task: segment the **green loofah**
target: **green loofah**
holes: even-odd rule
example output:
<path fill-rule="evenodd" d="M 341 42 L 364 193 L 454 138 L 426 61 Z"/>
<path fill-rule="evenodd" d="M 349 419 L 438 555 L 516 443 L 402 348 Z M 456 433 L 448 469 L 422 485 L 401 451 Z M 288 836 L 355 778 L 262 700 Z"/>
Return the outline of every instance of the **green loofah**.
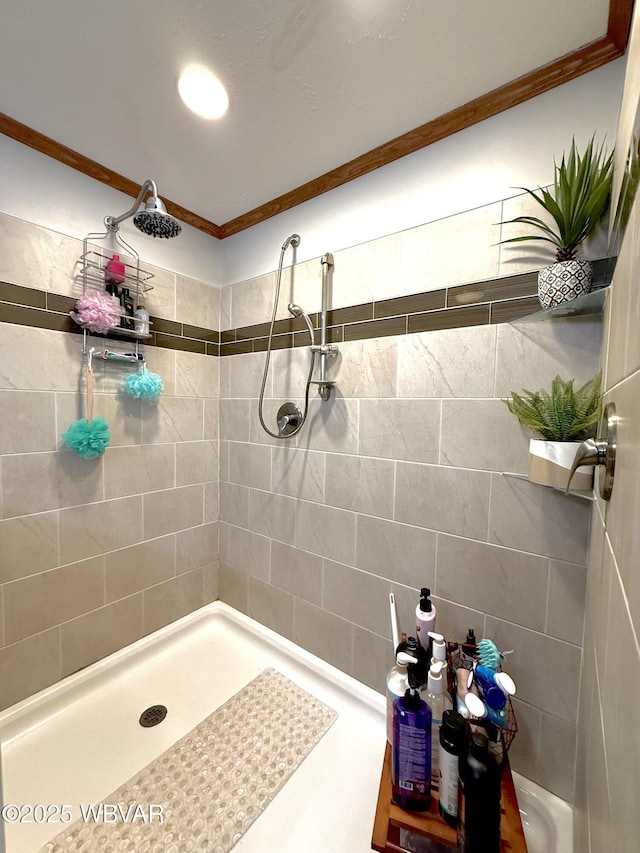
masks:
<path fill-rule="evenodd" d="M 160 376 L 147 370 L 146 366 L 144 363 L 137 373 L 127 376 L 123 382 L 123 391 L 127 394 L 137 399 L 140 399 L 146 402 L 155 402 L 162 393 L 164 389 L 163 381 Z"/>
<path fill-rule="evenodd" d="M 99 417 L 89 422 L 83 418 L 71 424 L 67 431 L 63 433 L 62 438 L 65 445 L 83 458 L 88 459 L 94 459 L 104 453 L 110 442 L 110 433 L 108 425 L 104 418 Z"/>

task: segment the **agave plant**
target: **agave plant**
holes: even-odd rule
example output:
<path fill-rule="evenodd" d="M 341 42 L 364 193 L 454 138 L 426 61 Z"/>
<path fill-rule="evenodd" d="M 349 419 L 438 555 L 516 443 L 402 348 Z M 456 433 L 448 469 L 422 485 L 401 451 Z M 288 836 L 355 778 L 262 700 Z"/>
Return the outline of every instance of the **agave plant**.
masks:
<path fill-rule="evenodd" d="M 543 233 L 514 237 L 500 241 L 506 243 L 534 240 L 549 242 L 555 246 L 557 261 L 573 260 L 581 243 L 591 235 L 608 210 L 610 199 L 612 176 L 613 153 L 605 155 L 604 144 L 597 148 L 593 136 L 583 154 L 578 153 L 574 138 L 568 157 L 563 156 L 559 165 L 554 161 L 555 176 L 552 191 L 540 187 L 538 192 L 522 187 L 554 220 L 555 227 L 549 225 L 538 217 L 523 215 L 500 224 L 520 223 L 532 226 Z"/>
<path fill-rule="evenodd" d="M 574 379 L 566 381 L 557 376 L 552 382 L 550 392 L 543 390 L 532 392 L 525 389 L 522 396 L 512 391 L 512 398 L 504 401 L 509 409 L 518 419 L 522 425 L 538 433 L 546 440 L 567 442 L 582 440 L 593 435 L 600 418 L 601 406 L 601 373 L 576 390 L 573 386 Z"/>

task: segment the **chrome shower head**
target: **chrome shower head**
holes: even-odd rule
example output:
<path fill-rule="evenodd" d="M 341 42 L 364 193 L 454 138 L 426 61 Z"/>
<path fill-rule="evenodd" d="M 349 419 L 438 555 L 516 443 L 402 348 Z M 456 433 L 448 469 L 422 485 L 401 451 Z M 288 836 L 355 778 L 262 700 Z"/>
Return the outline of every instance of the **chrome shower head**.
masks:
<path fill-rule="evenodd" d="M 165 205 L 158 196 L 157 188 L 155 182 L 147 179 L 142 186 L 139 194 L 131 209 L 118 217 L 107 216 L 104 221 L 108 231 L 117 232 L 122 221 L 133 216 L 135 226 L 141 231 L 149 236 L 170 238 L 179 235 L 182 229 L 180 224 L 174 217 L 167 213 Z M 137 212 L 147 192 L 152 194 L 145 204 L 144 210 Z"/>
<path fill-rule="evenodd" d="M 298 305 L 293 303 L 289 303 L 288 310 L 294 318 L 302 317 L 306 324 L 311 340 L 311 345 L 315 345 L 315 340 L 313 326 L 309 315 Z"/>
<path fill-rule="evenodd" d="M 297 248 L 300 244 L 301 239 L 299 235 L 294 233 L 288 237 L 285 241 L 282 246 L 282 251 L 284 252 L 290 246 Z"/>
<path fill-rule="evenodd" d="M 180 234 L 182 229 L 180 223 L 173 217 L 167 213 L 164 203 L 158 197 L 154 195 L 146 202 L 144 210 L 137 213 L 133 219 L 134 225 L 141 231 L 149 236 L 158 237 L 171 238 Z"/>
<path fill-rule="evenodd" d="M 300 317 L 304 315 L 303 311 L 299 305 L 291 303 L 290 302 L 288 306 L 288 310 L 293 317 Z"/>

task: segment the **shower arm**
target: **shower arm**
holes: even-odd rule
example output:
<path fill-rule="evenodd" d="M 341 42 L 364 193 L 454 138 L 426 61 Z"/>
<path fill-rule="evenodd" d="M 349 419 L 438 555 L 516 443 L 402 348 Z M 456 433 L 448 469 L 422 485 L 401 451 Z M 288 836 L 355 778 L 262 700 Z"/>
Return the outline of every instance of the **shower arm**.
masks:
<path fill-rule="evenodd" d="M 138 210 L 142 203 L 147 193 L 150 192 L 157 200 L 158 196 L 157 187 L 153 180 L 146 180 L 143 184 L 137 197 L 132 207 L 126 212 L 118 217 L 106 216 L 104 220 L 104 224 L 110 232 L 118 231 L 120 223 L 134 215 Z"/>

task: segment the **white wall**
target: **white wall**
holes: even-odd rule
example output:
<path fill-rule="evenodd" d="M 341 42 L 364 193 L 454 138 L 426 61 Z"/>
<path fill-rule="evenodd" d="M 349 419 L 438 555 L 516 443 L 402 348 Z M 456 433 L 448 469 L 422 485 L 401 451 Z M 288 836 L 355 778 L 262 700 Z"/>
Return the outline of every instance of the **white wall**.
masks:
<path fill-rule="evenodd" d="M 616 129 L 626 62 L 622 58 L 566 84 L 283 213 L 224 241 L 225 284 L 235 283 L 275 269 L 281 243 L 291 232 L 299 232 L 302 240 L 296 259 L 302 261 L 390 234 L 518 194 L 518 186 L 536 187 L 553 179 L 553 159 L 569 146 L 573 135 L 581 146 L 595 133 L 612 147 Z M 340 132 L 338 127 L 327 132 Z"/>
<path fill-rule="evenodd" d="M 163 242 L 143 238 L 130 223 L 122 229 L 146 261 L 222 287 L 275 269 L 282 240 L 295 230 L 303 237 L 296 259 L 303 261 L 496 201 L 517 194 L 515 187 L 547 184 L 553 176 L 553 158 L 569 145 L 573 134 L 581 145 L 595 132 L 612 143 L 615 137 L 626 60 L 620 59 L 503 113 L 283 213 L 221 242 L 186 225 L 180 239 Z M 0 211 L 77 238 L 89 231 L 101 230 L 104 215 L 124 212 L 132 199 L 9 138 L 0 135 Z"/>
<path fill-rule="evenodd" d="M 0 211 L 68 236 L 82 239 L 88 232 L 105 232 L 103 220 L 106 215 L 118 216 L 130 208 L 133 202 L 132 198 L 4 135 L 0 135 Z M 121 234 L 139 253 L 143 261 L 213 285 L 221 285 L 222 248 L 220 241 L 184 223 L 180 238 L 168 240 L 154 239 L 141 234 L 129 220 L 121 226 Z M 154 175 L 135 176 L 141 182 Z"/>

